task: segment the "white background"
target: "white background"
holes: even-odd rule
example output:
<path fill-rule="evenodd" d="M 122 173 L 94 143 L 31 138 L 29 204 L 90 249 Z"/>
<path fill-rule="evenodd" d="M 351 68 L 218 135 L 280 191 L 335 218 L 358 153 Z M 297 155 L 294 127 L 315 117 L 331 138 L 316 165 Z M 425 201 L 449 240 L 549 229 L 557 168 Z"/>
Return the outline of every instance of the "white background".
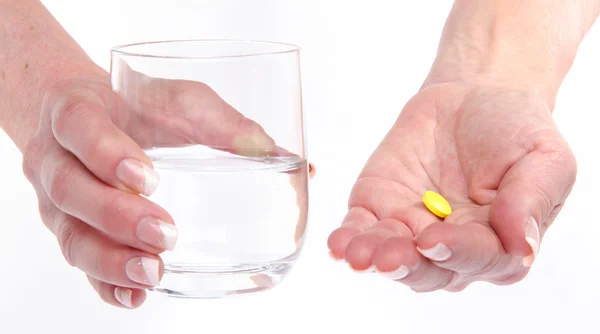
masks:
<path fill-rule="evenodd" d="M 263 0 L 163 1 L 53 1 L 43 1 L 93 59 L 108 69 L 111 45 L 147 40 L 177 38 L 240 38 L 287 42 L 301 45 L 305 113 L 307 117 L 309 159 L 317 165 L 317 177 L 311 182 L 310 217 L 306 247 L 297 266 L 281 285 L 268 293 L 241 298 L 197 301 L 173 300 L 151 294 L 142 308 L 131 311 L 105 305 L 97 296 L 81 272 L 67 266 L 54 239 L 39 220 L 34 192 L 21 173 L 21 156 L 6 136 L 0 135 L 0 227 L 0 288 L 0 333 L 221 333 L 226 331 L 266 333 L 539 333 L 600 333 L 596 315 L 600 293 L 598 281 L 600 219 L 598 194 L 594 192 L 600 185 L 600 163 L 596 156 L 600 142 L 600 105 L 598 79 L 600 72 L 600 30 L 593 28 L 582 46 L 575 64 L 560 91 L 554 116 L 579 160 L 578 181 L 564 209 L 543 242 L 541 252 L 528 278 L 508 288 L 479 283 L 458 294 L 443 292 L 417 294 L 402 285 L 371 274 L 358 274 L 329 259 L 325 241 L 331 230 L 338 226 L 345 212 L 349 191 L 363 164 L 397 116 L 404 103 L 419 88 L 435 54 L 439 35 L 451 4 L 451 0 L 407 1 L 307 1 Z"/>

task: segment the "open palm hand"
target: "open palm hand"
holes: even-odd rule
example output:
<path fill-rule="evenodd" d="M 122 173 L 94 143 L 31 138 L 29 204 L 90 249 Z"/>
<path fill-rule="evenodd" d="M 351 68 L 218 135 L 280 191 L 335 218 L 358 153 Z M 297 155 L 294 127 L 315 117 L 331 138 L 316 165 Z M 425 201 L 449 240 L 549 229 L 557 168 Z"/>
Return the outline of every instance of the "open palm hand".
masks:
<path fill-rule="evenodd" d="M 573 155 L 552 119 L 551 109 L 533 93 L 501 86 L 445 83 L 424 88 L 408 102 L 397 121 L 367 162 L 356 182 L 349 199 L 349 210 L 341 226 L 330 235 L 328 245 L 334 258 L 343 259 L 356 271 L 378 271 L 383 275 L 406 284 L 416 291 L 430 291 L 437 290 L 460 291 L 476 280 L 499 284 L 512 284 L 524 278 L 536 255 L 543 234 L 559 212 L 575 181 L 576 163 Z M 422 196 L 428 189 L 438 192 L 450 202 L 454 212 L 444 219 L 436 217 L 423 205 Z"/>

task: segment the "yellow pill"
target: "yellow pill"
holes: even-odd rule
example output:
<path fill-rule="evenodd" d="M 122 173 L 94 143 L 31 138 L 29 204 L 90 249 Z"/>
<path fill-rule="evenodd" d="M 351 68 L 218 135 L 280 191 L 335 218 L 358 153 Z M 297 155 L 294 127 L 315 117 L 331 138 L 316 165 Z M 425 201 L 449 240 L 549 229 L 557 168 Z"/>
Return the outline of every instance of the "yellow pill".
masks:
<path fill-rule="evenodd" d="M 452 213 L 452 209 L 450 205 L 446 199 L 439 194 L 435 192 L 431 191 L 426 191 L 423 197 L 423 201 L 425 205 L 432 213 L 441 218 L 445 218 Z"/>

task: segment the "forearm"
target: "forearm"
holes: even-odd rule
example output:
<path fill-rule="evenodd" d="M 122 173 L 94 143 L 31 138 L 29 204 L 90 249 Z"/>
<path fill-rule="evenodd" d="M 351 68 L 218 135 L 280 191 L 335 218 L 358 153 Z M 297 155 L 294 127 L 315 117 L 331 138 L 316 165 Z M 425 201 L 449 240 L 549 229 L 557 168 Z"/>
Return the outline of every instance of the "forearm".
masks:
<path fill-rule="evenodd" d="M 502 84 L 508 82 L 530 89 L 536 89 L 552 106 L 560 84 L 571 67 L 580 43 L 600 12 L 600 0 L 456 0 L 443 31 L 437 56 L 425 85 L 447 81 L 466 80 L 474 78 Z"/>
<path fill-rule="evenodd" d="M 44 93 L 57 82 L 70 77 L 95 77 L 106 75 L 104 71 L 91 61 L 85 53 L 38 0 L 5 1 L 0 0 L 0 126 L 11 138 L 19 149 L 23 149 L 36 129 Z"/>

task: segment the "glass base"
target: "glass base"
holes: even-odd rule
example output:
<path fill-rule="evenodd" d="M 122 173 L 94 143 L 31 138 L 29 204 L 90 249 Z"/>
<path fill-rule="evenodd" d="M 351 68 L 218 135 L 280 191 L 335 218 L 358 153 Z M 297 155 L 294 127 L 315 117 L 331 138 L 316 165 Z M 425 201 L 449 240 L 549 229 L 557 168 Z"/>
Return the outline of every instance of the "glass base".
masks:
<path fill-rule="evenodd" d="M 252 265 L 247 264 L 227 267 L 222 266 L 216 267 L 165 265 L 165 270 L 160 285 L 150 290 L 170 297 L 195 299 L 220 298 L 236 295 L 254 293 L 270 289 L 278 285 L 291 269 L 293 262 L 288 260 L 270 264 Z"/>

